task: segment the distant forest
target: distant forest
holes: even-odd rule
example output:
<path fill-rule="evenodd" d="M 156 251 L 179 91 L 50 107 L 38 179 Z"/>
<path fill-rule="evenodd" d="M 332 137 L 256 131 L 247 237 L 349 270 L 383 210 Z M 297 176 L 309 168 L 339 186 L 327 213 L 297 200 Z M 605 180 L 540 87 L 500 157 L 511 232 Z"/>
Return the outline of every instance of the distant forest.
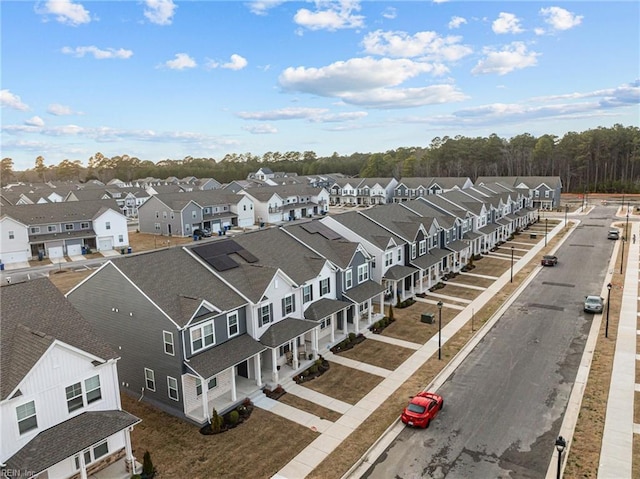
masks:
<path fill-rule="evenodd" d="M 611 192 L 640 193 L 640 131 L 639 127 L 616 124 L 612 128 L 602 127 L 581 132 L 570 132 L 561 137 L 546 135 L 536 137 L 526 133 L 507 139 L 492 134 L 488 137 L 436 137 L 428 147 L 403 147 L 381 153 L 354 153 L 346 157 L 335 153 L 328 157 L 318 157 L 314 151 L 267 152 L 260 156 L 249 153 L 227 155 L 222 159 L 186 157 L 180 160 L 165 160 L 155 163 L 125 154 L 108 158 L 98 152 L 89 159 L 86 167 L 81 160 L 63 160 L 60 164 L 47 166 L 42 156 L 36 157 L 34 168 L 14 173 L 12 158 L 2 158 L 0 178 L 3 185 L 13 181 L 85 181 L 96 179 L 106 183 L 115 177 L 128 182 L 141 178 L 152 177 L 163 179 L 171 176 L 183 177 L 213 178 L 222 183 L 245 178 L 263 166 L 277 172 L 294 172 L 300 175 L 313 175 L 327 173 L 342 173 L 349 176 L 370 177 L 469 177 L 474 181 L 479 176 L 560 176 L 564 192 Z"/>

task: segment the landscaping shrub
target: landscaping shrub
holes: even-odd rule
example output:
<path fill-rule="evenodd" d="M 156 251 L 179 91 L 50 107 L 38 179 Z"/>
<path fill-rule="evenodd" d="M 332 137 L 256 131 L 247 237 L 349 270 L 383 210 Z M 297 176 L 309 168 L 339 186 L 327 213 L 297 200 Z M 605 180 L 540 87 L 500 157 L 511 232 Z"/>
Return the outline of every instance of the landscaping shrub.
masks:
<path fill-rule="evenodd" d="M 312 374 L 316 374 L 318 371 L 318 366 L 314 364 L 309 368 L 309 372 Z"/>
<path fill-rule="evenodd" d="M 322 358 L 318 358 L 317 360 L 316 358 L 315 365 L 319 367 L 320 366 L 321 366 L 323 361 Z"/>
<path fill-rule="evenodd" d="M 382 325 L 381 326 L 381 321 L 377 321 L 374 323 L 374 327 L 377 329 L 380 329 Z"/>
<path fill-rule="evenodd" d="M 239 412 L 236 410 L 234 410 L 230 412 L 228 418 L 231 425 L 233 425 L 237 424 L 238 421 L 240 416 Z"/>
<path fill-rule="evenodd" d="M 215 433 L 216 433 L 220 432 L 224 424 L 224 419 L 222 416 L 218 415 L 217 411 L 215 408 L 212 410 L 211 425 L 211 430 Z"/>
<path fill-rule="evenodd" d="M 151 459 L 149 451 L 145 451 L 143 457 L 143 461 L 142 472 L 141 477 L 148 479 L 152 479 L 155 475 L 156 471 Z"/>
<path fill-rule="evenodd" d="M 356 336 L 357 335 L 353 332 L 348 333 L 349 341 L 351 341 L 355 340 Z"/>

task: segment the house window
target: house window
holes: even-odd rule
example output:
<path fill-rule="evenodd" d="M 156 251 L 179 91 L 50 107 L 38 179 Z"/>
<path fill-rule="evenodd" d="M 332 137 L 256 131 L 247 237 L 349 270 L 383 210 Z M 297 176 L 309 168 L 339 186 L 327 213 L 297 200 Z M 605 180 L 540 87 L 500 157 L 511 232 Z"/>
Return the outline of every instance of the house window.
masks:
<path fill-rule="evenodd" d="M 412 259 L 416 258 L 416 245 L 417 244 L 413 243 L 411 245 L 411 257 Z"/>
<path fill-rule="evenodd" d="M 303 302 L 306 303 L 313 300 L 312 285 L 307 285 L 303 286 Z"/>
<path fill-rule="evenodd" d="M 359 284 L 364 282 L 368 280 L 369 278 L 368 264 L 364 263 L 366 264 L 359 265 L 358 268 L 358 282 Z"/>
<path fill-rule="evenodd" d="M 98 375 L 85 380 L 85 391 L 87 404 L 91 404 L 91 403 L 101 399 L 101 395 L 100 380 Z"/>
<path fill-rule="evenodd" d="M 162 213 L 163 219 L 167 219 L 168 216 L 166 211 L 163 211 L 163 215 Z"/>
<path fill-rule="evenodd" d="M 81 223 L 81 229 L 89 229 L 89 224 L 88 222 L 85 222 Z"/>
<path fill-rule="evenodd" d="M 55 225 L 48 225 L 47 227 L 47 231 L 51 233 L 52 232 L 56 232 L 57 230 L 57 226 Z"/>
<path fill-rule="evenodd" d="M 326 317 L 328 318 L 323 319 L 320 324 L 320 328 L 321 330 L 326 328 L 330 326 L 331 324 L 331 317 Z"/>
<path fill-rule="evenodd" d="M 31 227 L 30 230 L 31 234 L 39 234 L 40 232 L 40 227 Z"/>
<path fill-rule="evenodd" d="M 180 400 L 179 399 L 178 392 L 178 383 L 176 379 L 172 377 L 167 376 L 168 396 L 172 399 L 176 401 Z"/>
<path fill-rule="evenodd" d="M 111 229 L 111 225 L 110 222 L 106 222 L 105 224 L 105 228 L 106 230 L 110 230 Z"/>
<path fill-rule="evenodd" d="M 369 302 L 367 301 L 362 303 L 358 304 L 359 314 L 363 315 L 361 314 L 365 313 L 369 308 Z"/>
<path fill-rule="evenodd" d="M 196 378 L 196 395 L 201 397 L 202 393 L 202 382 L 200 378 Z M 210 390 L 216 387 L 217 385 L 217 378 L 213 377 L 215 378 L 210 379 L 207 384 L 208 390 Z"/>
<path fill-rule="evenodd" d="M 419 243 L 419 255 L 421 256 L 425 254 L 426 252 L 426 240 L 421 240 Z"/>
<path fill-rule="evenodd" d="M 163 331 L 164 350 L 166 354 L 174 356 L 175 355 L 174 348 L 173 335 L 172 333 L 167 331 Z"/>
<path fill-rule="evenodd" d="M 155 374 L 153 370 L 146 368 L 144 369 L 146 388 L 151 391 L 155 391 L 156 390 L 155 385 Z"/>
<path fill-rule="evenodd" d="M 88 449 L 83 452 L 85 466 L 88 465 L 106 455 L 109 451 L 108 447 L 108 443 L 106 440 L 92 447 L 93 448 Z M 74 458 L 76 471 L 80 469 L 80 456 L 78 453 Z"/>
<path fill-rule="evenodd" d="M 170 213 L 170 219 L 175 219 L 175 214 L 172 210 Z"/>
<path fill-rule="evenodd" d="M 259 320 L 259 326 L 263 326 L 271 321 L 271 304 L 267 304 L 260 307 L 259 314 L 260 315 Z"/>
<path fill-rule="evenodd" d="M 64 230 L 67 231 L 75 230 L 74 229 L 74 225 L 72 224 L 65 224 L 64 226 Z"/>
<path fill-rule="evenodd" d="M 159 219 L 159 213 L 157 210 L 155 213 L 156 218 Z"/>
<path fill-rule="evenodd" d="M 119 235 L 118 238 L 119 243 L 123 243 L 123 235 Z"/>
<path fill-rule="evenodd" d="M 402 260 L 402 248 L 398 248 L 397 251 L 397 262 L 401 262 Z"/>
<path fill-rule="evenodd" d="M 227 318 L 228 332 L 228 336 L 231 337 L 235 336 L 239 333 L 238 318 L 238 314 L 239 313 L 235 312 L 228 315 Z"/>
<path fill-rule="evenodd" d="M 35 401 L 30 402 L 19 406 L 16 409 L 19 431 L 21 435 L 33 429 L 37 428 L 37 420 L 36 416 Z"/>
<path fill-rule="evenodd" d="M 81 383 L 79 382 L 65 388 L 66 395 L 68 408 L 68 412 L 70 413 L 74 411 L 83 407 L 84 405 L 83 401 Z"/>
<path fill-rule="evenodd" d="M 10 240 L 11 238 L 11 240 L 15 238 L 15 235 L 14 231 L 8 231 L 8 236 Z"/>
<path fill-rule="evenodd" d="M 196 211 L 192 211 L 192 218 L 195 219 L 197 218 L 197 213 Z"/>
<path fill-rule="evenodd" d="M 203 349 L 215 343 L 213 322 L 208 322 L 206 323 L 192 328 L 191 332 L 192 352 L 194 353 Z"/>
<path fill-rule="evenodd" d="M 246 211 L 247 207 L 247 205 L 243 205 L 243 211 Z"/>
<path fill-rule="evenodd" d="M 156 231 L 160 231 L 161 229 L 161 224 L 159 223 L 155 223 L 154 226 Z"/>
<path fill-rule="evenodd" d="M 328 294 L 330 291 L 330 282 L 329 278 L 326 278 L 320 281 L 320 294 L 323 295 Z"/>
<path fill-rule="evenodd" d="M 293 313 L 295 309 L 295 300 L 294 295 L 290 295 L 288 296 L 283 298 L 282 301 L 282 312 L 283 316 L 289 314 Z"/>
<path fill-rule="evenodd" d="M 349 270 L 345 271 L 345 289 L 349 289 L 352 288 L 353 284 L 352 277 L 352 270 Z"/>
<path fill-rule="evenodd" d="M 393 262 L 393 253 L 392 251 L 389 251 L 385 252 L 385 258 L 384 256 L 385 262 L 385 267 L 389 267 Z"/>

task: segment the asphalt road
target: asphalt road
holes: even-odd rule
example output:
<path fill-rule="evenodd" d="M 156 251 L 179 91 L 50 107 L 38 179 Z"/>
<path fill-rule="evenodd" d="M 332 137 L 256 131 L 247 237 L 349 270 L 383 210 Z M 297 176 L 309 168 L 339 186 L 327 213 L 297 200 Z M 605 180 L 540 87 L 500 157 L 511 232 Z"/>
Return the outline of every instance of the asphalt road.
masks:
<path fill-rule="evenodd" d="M 615 242 L 606 239 L 609 226 L 614 219 L 615 207 L 597 206 L 556 252 L 560 262 L 557 266 L 541 268 L 534 279 L 438 392 L 444 397 L 445 407 L 427 430 L 405 429 L 363 476 L 370 479 L 455 478 L 544 478 L 555 450 L 554 445 L 568 401 L 593 316 L 582 311 L 584 295 L 600 293 Z"/>

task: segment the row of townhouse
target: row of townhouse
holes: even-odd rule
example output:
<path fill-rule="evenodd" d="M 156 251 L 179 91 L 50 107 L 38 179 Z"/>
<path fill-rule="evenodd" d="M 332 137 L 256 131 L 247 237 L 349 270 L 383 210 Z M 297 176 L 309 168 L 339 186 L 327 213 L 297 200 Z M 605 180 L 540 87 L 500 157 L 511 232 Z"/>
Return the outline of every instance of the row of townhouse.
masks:
<path fill-rule="evenodd" d="M 104 251 L 127 246 L 129 242 L 127 220 L 113 199 L 99 201 L 67 202 L 13 206 L 3 206 L 0 216 L 0 264 L 23 263 L 30 260 L 46 258 L 54 259 L 66 256 L 83 255 L 87 250 Z"/>
<path fill-rule="evenodd" d="M 237 193 L 226 189 L 160 194 L 155 195 L 138 209 L 139 230 L 145 233 L 182 236 L 191 236 L 196 229 L 206 229 L 215 233 L 234 227 L 244 228 L 259 224 L 277 224 L 288 221 L 322 215 L 328 211 L 328 192 L 323 188 L 316 188 L 305 185 L 288 185 L 251 188 Z"/>
<path fill-rule="evenodd" d="M 85 479 L 102 470 L 102 477 L 117 478 L 130 477 L 135 470 L 130 434 L 139 419 L 123 410 L 121 406 L 117 366 L 118 354 L 97 336 L 89 324 L 46 277 L 27 282 L 2 286 L 0 334 L 0 418 L 0 478 L 31 477 L 45 479 Z"/>
<path fill-rule="evenodd" d="M 473 254 L 482 254 L 537 218 L 528 192 L 491 185 L 326 217 L 183 246 L 111 260 L 68 293 L 67 298 L 121 357 L 119 364 L 123 389 L 176 415 L 204 425 L 209 419 L 213 408 L 222 411 L 259 392 L 266 383 L 275 385 L 305 368 L 320 354 L 352 332 L 359 333 L 383 315 L 386 305 L 423 292 L 441 280 L 444 274 L 460 270 Z"/>

